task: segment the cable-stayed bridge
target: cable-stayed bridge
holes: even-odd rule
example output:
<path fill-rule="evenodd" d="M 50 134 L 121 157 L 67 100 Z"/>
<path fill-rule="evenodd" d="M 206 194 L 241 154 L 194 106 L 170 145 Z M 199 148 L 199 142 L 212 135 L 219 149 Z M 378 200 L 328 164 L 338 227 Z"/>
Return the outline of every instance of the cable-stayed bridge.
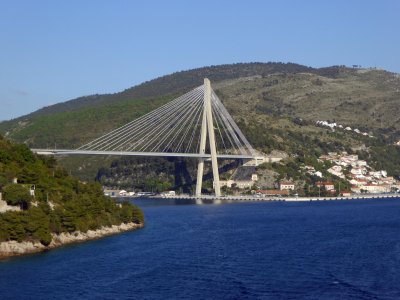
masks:
<path fill-rule="evenodd" d="M 36 153 L 44 155 L 120 155 L 167 157 L 190 157 L 199 159 L 196 188 L 196 196 L 201 196 L 202 180 L 205 160 L 211 160 L 214 180 L 215 196 L 220 197 L 220 189 L 217 159 L 264 159 L 253 148 L 241 131 L 218 97 L 212 89 L 208 79 L 204 79 L 204 84 L 158 108 L 74 150 L 64 149 L 31 149 Z"/>

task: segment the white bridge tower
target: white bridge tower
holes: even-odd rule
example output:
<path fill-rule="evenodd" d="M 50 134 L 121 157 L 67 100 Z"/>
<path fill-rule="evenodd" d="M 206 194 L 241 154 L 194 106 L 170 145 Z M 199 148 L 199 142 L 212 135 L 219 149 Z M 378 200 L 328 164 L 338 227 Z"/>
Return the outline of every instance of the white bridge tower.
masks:
<path fill-rule="evenodd" d="M 220 189 L 219 175 L 217 159 L 216 145 L 215 141 L 213 119 L 212 115 L 211 98 L 211 85 L 209 79 L 205 78 L 204 81 L 204 106 L 203 111 L 201 131 L 200 142 L 200 147 L 199 152 L 201 155 L 205 155 L 206 140 L 208 131 L 209 143 L 210 147 L 212 168 L 213 174 L 215 194 L 216 197 L 220 197 L 221 194 Z M 196 192 L 196 197 L 200 197 L 202 188 L 202 180 L 204 169 L 204 164 L 205 158 L 201 157 L 199 160 L 197 173 Z"/>
<path fill-rule="evenodd" d="M 211 161 L 214 183 L 215 197 L 221 197 L 218 163 L 217 159 L 256 159 L 260 157 L 247 140 L 212 88 L 209 80 L 205 77 L 204 84 L 191 90 L 148 113 L 136 118 L 130 122 L 103 135 L 75 149 L 31 149 L 35 152 L 44 155 L 104 155 L 127 156 L 170 157 L 186 157 L 198 159 L 197 181 L 195 194 L 197 198 L 201 197 L 204 166 L 205 161 Z"/>

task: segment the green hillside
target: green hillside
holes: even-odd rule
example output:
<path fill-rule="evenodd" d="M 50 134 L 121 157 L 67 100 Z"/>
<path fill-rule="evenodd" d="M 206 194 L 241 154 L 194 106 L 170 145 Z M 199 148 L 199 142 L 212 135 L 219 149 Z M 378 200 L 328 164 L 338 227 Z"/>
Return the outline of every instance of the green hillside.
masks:
<path fill-rule="evenodd" d="M 136 99 L 138 100 L 128 100 L 99 106 L 90 108 L 86 107 L 82 109 L 43 115 L 36 115 L 18 122 L 7 129 L 9 133 L 5 135 L 15 141 L 23 142 L 31 147 L 51 148 L 55 147 L 60 148 L 73 148 L 83 144 L 132 120 L 158 107 L 171 99 L 163 97 L 149 100 Z M 11 122 L 3 126 L 10 126 Z"/>
<path fill-rule="evenodd" d="M 53 158 L 36 156 L 24 144 L 14 144 L 7 141 L 0 136 L 0 190 L 3 199 L 8 205 L 20 207 L 22 211 L 9 211 L 0 213 L 0 242 L 9 240 L 24 241 L 39 241 L 46 246 L 52 241 L 51 233 L 55 233 L 93 230 L 105 226 L 117 225 L 130 222 L 143 223 L 143 215 L 140 209 L 128 203 L 118 206 L 113 200 L 104 196 L 101 187 L 98 183 L 84 183 L 71 176 L 62 168 L 58 166 Z M 29 193 L 34 186 L 34 197 Z M 14 177 L 18 179 L 18 183 L 13 182 Z"/>
<path fill-rule="evenodd" d="M 129 88 L 119 93 L 111 94 L 87 96 L 45 107 L 25 116 L 16 119 L 11 122 L 6 122 L 6 124 L 14 124 L 19 121 L 33 117 L 83 109 L 89 107 L 96 107 L 122 101 L 137 99 L 148 99 L 157 98 L 163 95 L 168 95 L 181 94 L 203 83 L 203 78 L 208 77 L 211 81 L 216 82 L 223 80 L 266 74 L 273 74 L 279 72 L 295 73 L 304 72 L 312 72 L 329 76 L 334 76 L 338 71 L 334 68 L 315 69 L 292 63 L 285 64 L 281 63 L 239 63 L 235 64 L 213 66 L 178 72 L 148 81 L 131 88 Z"/>
<path fill-rule="evenodd" d="M 210 78 L 214 89 L 249 140 L 257 149 L 267 153 L 272 150 L 282 150 L 289 154 L 315 156 L 325 152 L 341 149 L 346 150 L 361 148 L 378 159 L 378 153 L 386 151 L 382 149 L 400 139 L 400 124 L 397 109 L 400 103 L 400 75 L 381 70 L 369 69 L 356 69 L 339 66 L 317 69 L 294 64 L 270 63 L 251 63 L 214 66 L 179 72 L 152 80 L 119 93 L 84 97 L 47 107 L 17 119 L 0 123 L 0 132 L 10 139 L 25 143 L 31 147 L 70 148 L 77 147 L 101 135 L 146 113 L 194 87 L 202 84 L 204 76 Z M 104 167 L 111 172 L 102 172 L 116 179 L 122 173 L 111 171 L 110 165 L 114 158 L 100 157 L 66 157 L 59 159 L 61 164 L 74 174 L 84 179 L 93 179 L 100 167 Z M 318 120 L 326 120 L 361 130 L 375 137 L 370 138 L 347 132 L 318 127 L 314 124 Z M 133 177 L 140 178 L 145 186 L 143 172 L 138 172 L 134 167 Z M 169 175 L 162 179 L 175 185 Z M 392 171 L 396 173 L 397 168 L 391 167 Z M 120 165 L 118 160 L 113 165 Z"/>
<path fill-rule="evenodd" d="M 47 107 L 16 119 L 0 123 L 0 133 L 16 141 L 25 143 L 33 147 L 76 147 L 118 126 L 130 121 L 194 87 L 202 84 L 204 77 L 209 77 L 214 88 L 231 113 L 237 118 L 243 111 L 261 115 L 265 114 L 278 117 L 299 117 L 312 122 L 318 120 L 333 120 L 368 130 L 384 132 L 395 137 L 399 136 L 400 124 L 396 110 L 400 97 L 400 79 L 398 75 L 378 70 L 364 70 L 335 67 L 316 69 L 294 64 L 268 63 L 253 63 L 215 66 L 179 72 L 156 79 L 115 94 L 84 97 Z"/>

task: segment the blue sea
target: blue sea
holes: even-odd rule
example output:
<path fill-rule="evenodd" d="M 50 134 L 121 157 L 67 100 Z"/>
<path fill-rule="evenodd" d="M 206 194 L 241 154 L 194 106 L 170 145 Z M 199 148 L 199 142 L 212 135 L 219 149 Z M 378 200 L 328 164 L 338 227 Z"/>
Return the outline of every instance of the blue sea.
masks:
<path fill-rule="evenodd" d="M 90 242 L 67 246 L 47 252 L 0 261 L 0 299 L 215 299 L 400 299 L 400 199 L 305 202 L 247 202 L 218 204 L 169 199 L 137 199 L 132 201 L 144 209 L 146 220 L 146 228 Z"/>

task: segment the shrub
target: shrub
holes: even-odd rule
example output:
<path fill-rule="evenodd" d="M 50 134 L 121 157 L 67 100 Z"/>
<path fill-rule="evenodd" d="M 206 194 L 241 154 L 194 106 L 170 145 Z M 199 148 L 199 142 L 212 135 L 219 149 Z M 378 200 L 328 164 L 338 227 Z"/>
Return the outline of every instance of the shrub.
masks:
<path fill-rule="evenodd" d="M 6 185 L 3 189 L 4 194 L 4 198 L 9 205 L 14 205 L 14 206 L 18 205 L 23 209 L 25 210 L 29 208 L 29 205 L 31 200 L 31 196 L 29 191 L 25 186 L 18 184 L 8 184 L 10 185 Z"/>

